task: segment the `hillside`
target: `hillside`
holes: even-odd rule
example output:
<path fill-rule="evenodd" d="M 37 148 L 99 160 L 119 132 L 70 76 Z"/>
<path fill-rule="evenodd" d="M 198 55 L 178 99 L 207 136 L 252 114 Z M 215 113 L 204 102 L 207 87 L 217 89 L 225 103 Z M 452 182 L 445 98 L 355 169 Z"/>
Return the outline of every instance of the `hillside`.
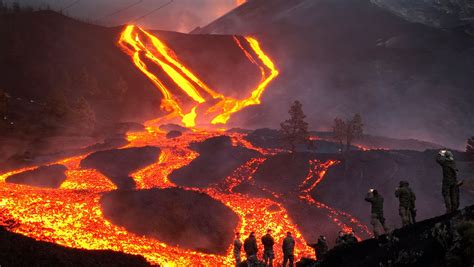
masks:
<path fill-rule="evenodd" d="M 281 70 L 281 75 L 269 88 L 260 106 L 247 109 L 239 118 L 247 120 L 247 127 L 274 127 L 285 117 L 289 104 L 296 99 L 300 100 L 312 128 L 316 130 L 329 130 L 334 117 L 348 117 L 357 112 L 361 113 L 369 133 L 394 138 L 423 140 L 459 149 L 463 148 L 466 138 L 471 135 L 474 127 L 473 110 L 474 93 L 472 89 L 474 64 L 474 38 L 461 28 L 439 29 L 411 22 L 367 0 L 325 0 L 321 1 L 301 0 L 293 1 L 277 0 L 273 1 L 253 0 L 246 3 L 206 26 L 193 33 L 222 34 L 248 34 L 256 36 L 264 42 L 270 55 L 274 58 Z"/>
<path fill-rule="evenodd" d="M 26 11 L 13 13 L 0 13 L 0 71 L 2 75 L 0 82 L 0 152 L 0 161 L 10 161 L 15 159 L 36 158 L 41 154 L 54 153 L 83 148 L 133 128 L 135 124 L 164 115 L 160 108 L 162 96 L 158 90 L 134 64 L 132 60 L 117 44 L 123 27 L 107 28 L 76 20 L 52 11 Z M 233 36 L 225 36 L 191 35 L 160 31 L 152 32 L 170 47 L 178 58 L 209 86 L 226 95 L 240 98 L 259 82 L 260 73 L 258 68 L 251 63 L 235 42 Z M 158 78 L 163 80 L 166 85 L 180 97 L 178 87 L 159 69 Z"/>

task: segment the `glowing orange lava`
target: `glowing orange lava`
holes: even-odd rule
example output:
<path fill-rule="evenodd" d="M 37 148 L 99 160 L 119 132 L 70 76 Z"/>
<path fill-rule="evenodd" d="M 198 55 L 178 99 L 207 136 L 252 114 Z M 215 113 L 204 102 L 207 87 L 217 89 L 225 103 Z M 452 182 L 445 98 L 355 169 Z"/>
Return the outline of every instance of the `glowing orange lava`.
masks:
<path fill-rule="evenodd" d="M 216 255 L 203 253 L 168 245 L 159 240 L 130 233 L 122 227 L 116 226 L 104 218 L 99 201 L 103 194 L 117 188 L 106 176 L 93 169 L 81 169 L 80 162 L 87 154 L 59 160 L 50 164 L 62 164 L 67 167 L 67 178 L 58 189 L 48 189 L 8 183 L 4 182 L 8 176 L 35 168 L 25 168 L 8 172 L 0 175 L 0 208 L 3 212 L 0 216 L 0 223 L 7 224 L 10 231 L 28 236 L 39 240 L 48 241 L 70 247 L 88 249 L 107 249 L 142 255 L 151 263 L 166 266 L 233 266 L 232 247 L 230 243 L 226 255 Z M 157 162 L 130 174 L 137 184 L 137 189 L 177 187 L 174 183 L 168 179 L 170 173 L 187 165 L 199 155 L 189 147 L 192 142 L 199 142 L 214 136 L 227 135 L 231 137 L 233 146 L 241 146 L 261 152 L 263 156 L 249 160 L 221 182 L 204 189 L 188 188 L 183 189 L 203 192 L 226 205 L 239 216 L 240 222 L 235 230 L 245 236 L 254 230 L 259 237 L 269 228 L 274 230 L 276 261 L 281 261 L 282 256 L 279 247 L 286 232 L 291 230 L 296 240 L 296 258 L 313 255 L 313 249 L 308 247 L 297 225 L 292 221 L 283 205 L 277 201 L 282 196 L 266 189 L 274 198 L 258 198 L 234 192 L 234 188 L 244 182 L 253 183 L 253 175 L 260 165 L 266 160 L 266 156 L 274 154 L 279 151 L 256 147 L 244 139 L 245 134 L 198 130 L 190 131 L 177 138 L 167 139 L 165 133 L 153 125 L 155 121 L 147 123 L 146 131 L 127 133 L 129 143 L 124 147 L 158 146 L 162 150 Z M 236 37 L 236 43 L 251 62 L 260 67 L 262 75 L 261 81 L 249 98 L 242 100 L 231 99 L 214 91 L 196 77 L 189 69 L 179 62 L 174 52 L 155 36 L 135 26 L 127 26 L 121 34 L 119 42 L 122 49 L 130 55 L 135 65 L 147 76 L 163 95 L 162 107 L 171 113 L 157 120 L 168 122 L 175 117 L 179 117 L 186 126 L 192 127 L 197 116 L 197 106 L 211 98 L 219 99 L 218 103 L 209 110 L 216 113 L 212 123 L 225 123 L 232 114 L 247 106 L 260 103 L 260 97 L 268 83 L 279 74 L 270 59 L 264 54 L 256 40 L 249 37 L 245 38 L 252 50 L 248 52 Z M 364 226 L 348 214 L 331 208 L 313 199 L 309 194 L 323 178 L 326 170 L 338 162 L 328 161 L 323 163 L 312 159 L 310 172 L 300 188 L 301 199 L 319 208 L 327 210 L 334 222 L 343 229 L 347 229 L 349 224 Z M 153 63 L 160 67 L 193 103 L 188 107 L 160 81 L 147 64 Z"/>
<path fill-rule="evenodd" d="M 211 99 L 218 99 L 217 103 L 207 109 L 204 114 L 214 114 L 209 123 L 216 124 L 225 124 L 233 114 L 248 106 L 259 104 L 261 96 L 268 85 L 279 73 L 271 59 L 262 50 L 258 41 L 251 37 L 244 37 L 252 51 L 247 51 L 236 36 L 234 40 L 249 60 L 260 69 L 262 77 L 260 82 L 247 98 L 240 100 L 225 96 L 212 89 L 179 61 L 176 55 L 167 45 L 156 36 L 134 25 L 130 25 L 125 27 L 119 39 L 118 43 L 122 50 L 130 56 L 135 65 L 156 87 L 163 94 L 162 108 L 169 113 L 165 118 L 169 120 L 176 117 L 181 118 L 181 122 L 187 127 L 194 127 L 198 116 L 197 107 Z M 159 79 L 159 75 L 151 70 L 157 65 L 173 81 L 175 85 L 167 85 Z M 181 99 L 172 93 L 172 88 L 178 88 L 187 95 L 189 99 Z M 153 121 L 149 124 L 161 122 L 163 117 L 157 121 Z"/>

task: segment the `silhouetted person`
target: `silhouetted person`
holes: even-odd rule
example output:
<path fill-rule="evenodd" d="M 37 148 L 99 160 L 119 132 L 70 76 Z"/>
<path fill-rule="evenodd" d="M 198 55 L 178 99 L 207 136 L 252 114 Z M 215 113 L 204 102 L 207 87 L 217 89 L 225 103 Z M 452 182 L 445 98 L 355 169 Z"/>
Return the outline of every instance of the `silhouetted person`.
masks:
<path fill-rule="evenodd" d="M 354 244 L 358 242 L 357 237 L 356 239 L 354 231 L 351 231 L 351 232 L 345 235 L 345 240 L 346 244 Z"/>
<path fill-rule="evenodd" d="M 264 246 L 264 251 L 263 256 L 265 264 L 266 265 L 270 267 L 274 266 L 273 265 L 274 253 L 273 247 L 275 242 L 274 241 L 273 237 L 271 235 L 272 231 L 273 230 L 269 229 L 267 230 L 267 234 L 262 237 L 261 240 L 261 241 Z"/>
<path fill-rule="evenodd" d="M 371 223 L 373 227 L 374 234 L 376 238 L 385 233 L 386 228 L 385 225 L 385 219 L 383 213 L 383 205 L 384 201 L 383 197 L 379 194 L 377 190 L 371 189 L 370 189 L 365 199 L 367 202 L 371 203 Z"/>
<path fill-rule="evenodd" d="M 345 244 L 345 235 L 343 231 L 339 231 L 338 233 L 338 237 L 336 239 L 335 245 L 338 246 Z"/>
<path fill-rule="evenodd" d="M 254 232 L 251 232 L 248 238 L 245 239 L 244 244 L 244 250 L 246 254 L 247 262 L 250 265 L 248 266 L 252 266 L 252 262 L 253 263 L 257 261 L 257 254 L 258 250 L 256 237 Z"/>
<path fill-rule="evenodd" d="M 240 233 L 236 233 L 235 236 L 235 238 L 233 244 L 233 252 L 236 264 L 236 266 L 239 266 L 241 262 L 241 253 L 242 243 L 240 239 Z"/>
<path fill-rule="evenodd" d="M 329 249 L 327 241 L 325 236 L 321 235 L 318 239 L 317 243 L 311 244 L 306 244 L 309 246 L 313 248 L 315 252 L 315 258 L 319 261 L 323 260 L 326 254 Z"/>
<path fill-rule="evenodd" d="M 444 149 L 439 152 L 436 159 L 437 163 L 441 165 L 443 174 L 442 187 L 442 193 L 445 203 L 447 213 L 453 212 L 458 210 L 459 206 L 459 187 L 462 183 L 458 182 L 457 178 L 457 174 L 458 170 L 456 166 L 453 154 L 451 152 Z"/>
<path fill-rule="evenodd" d="M 414 223 L 414 216 L 416 216 L 415 203 L 416 198 L 415 194 L 411 190 L 407 181 L 399 181 L 399 187 L 395 190 L 395 195 L 399 200 L 399 214 L 401 218 L 403 227 Z"/>
<path fill-rule="evenodd" d="M 283 267 L 286 267 L 288 262 L 289 262 L 289 265 L 287 266 L 293 267 L 294 265 L 294 253 L 295 241 L 292 236 L 291 232 L 287 232 L 287 235 L 283 241 L 282 248 L 283 254 L 284 256 Z"/>

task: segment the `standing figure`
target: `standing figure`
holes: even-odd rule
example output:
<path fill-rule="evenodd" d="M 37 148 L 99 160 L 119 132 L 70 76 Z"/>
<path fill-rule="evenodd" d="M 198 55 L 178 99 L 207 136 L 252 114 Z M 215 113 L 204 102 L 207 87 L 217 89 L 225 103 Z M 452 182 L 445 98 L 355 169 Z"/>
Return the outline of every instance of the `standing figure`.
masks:
<path fill-rule="evenodd" d="M 437 163 L 441 165 L 443 174 L 442 187 L 442 193 L 445 203 L 447 213 L 453 212 L 458 210 L 459 206 L 459 186 L 463 183 L 459 183 L 457 179 L 457 174 L 458 170 L 456 166 L 453 154 L 445 149 L 438 152 L 438 154 L 436 159 Z"/>
<path fill-rule="evenodd" d="M 316 261 L 320 261 L 324 259 L 324 257 L 329 249 L 327 241 L 325 236 L 323 235 L 321 235 L 318 239 L 317 243 L 311 244 L 306 244 L 309 246 L 313 248 L 315 252 L 315 258 L 318 260 Z"/>
<path fill-rule="evenodd" d="M 241 253 L 242 243 L 240 239 L 240 233 L 237 232 L 235 235 L 235 238 L 233 244 L 233 252 L 235 260 L 236 266 L 237 267 L 240 265 L 241 261 Z"/>
<path fill-rule="evenodd" d="M 354 244 L 358 242 L 358 239 L 356 238 L 354 230 L 351 231 L 351 232 L 345 235 L 345 240 L 346 244 Z"/>
<path fill-rule="evenodd" d="M 248 238 L 245 239 L 244 244 L 244 250 L 246 254 L 247 262 L 249 266 L 253 266 L 253 262 L 254 264 L 257 260 L 257 254 L 258 250 L 256 237 L 255 236 L 255 232 L 251 232 Z"/>
<path fill-rule="evenodd" d="M 345 243 L 345 233 L 343 231 L 339 231 L 338 233 L 338 237 L 336 238 L 335 245 L 337 246 L 344 245 Z"/>
<path fill-rule="evenodd" d="M 385 233 L 386 229 L 385 223 L 385 219 L 383 213 L 383 205 L 384 201 L 383 197 L 379 194 L 377 190 L 371 189 L 370 189 L 365 199 L 367 202 L 371 203 L 371 223 L 373 226 L 374 236 L 377 238 L 381 235 Z"/>
<path fill-rule="evenodd" d="M 287 232 L 287 235 L 283 241 L 282 248 L 282 249 L 284 256 L 283 267 L 286 267 L 288 262 L 289 262 L 289 267 L 293 267 L 294 265 L 294 253 L 295 241 L 292 236 L 291 232 Z"/>
<path fill-rule="evenodd" d="M 273 247 L 275 242 L 274 241 L 273 237 L 271 235 L 272 231 L 273 230 L 269 229 L 267 230 L 267 234 L 262 237 L 261 240 L 261 241 L 264 246 L 264 251 L 263 256 L 265 264 L 266 265 L 270 267 L 274 266 L 273 265 L 274 253 Z"/>
<path fill-rule="evenodd" d="M 411 190 L 407 181 L 400 181 L 399 186 L 395 191 L 395 195 L 399 200 L 399 214 L 401 218 L 403 227 L 414 223 L 414 215 L 416 215 L 415 210 L 415 202 L 416 198 L 415 194 Z"/>

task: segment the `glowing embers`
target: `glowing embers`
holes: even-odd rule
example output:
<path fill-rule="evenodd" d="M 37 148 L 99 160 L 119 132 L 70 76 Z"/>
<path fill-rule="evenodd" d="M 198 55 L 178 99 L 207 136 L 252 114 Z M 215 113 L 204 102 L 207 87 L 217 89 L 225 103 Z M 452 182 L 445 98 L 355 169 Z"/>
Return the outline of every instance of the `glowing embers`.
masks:
<path fill-rule="evenodd" d="M 269 57 L 264 53 L 256 39 L 245 36 L 246 46 L 242 45 L 240 39 L 234 36 L 234 40 L 247 58 L 260 69 L 261 79 L 258 85 L 251 92 L 250 97 L 240 100 L 225 96 L 213 90 L 190 70 L 180 62 L 175 53 L 157 37 L 138 27 L 129 24 L 123 31 L 118 42 L 121 47 L 132 59 L 135 65 L 155 86 L 163 95 L 161 108 L 169 113 L 168 115 L 151 122 L 152 123 L 172 120 L 179 117 L 185 127 L 194 127 L 198 116 L 203 123 L 226 124 L 232 114 L 248 106 L 260 104 L 260 98 L 269 83 L 278 75 L 278 71 Z M 160 79 L 158 73 L 165 74 L 175 84 L 168 84 Z M 172 92 L 173 88 L 180 88 L 179 92 Z M 207 106 L 198 107 L 207 102 Z M 250 47 L 250 51 L 244 47 Z M 212 104 L 208 103 L 212 99 Z"/>

